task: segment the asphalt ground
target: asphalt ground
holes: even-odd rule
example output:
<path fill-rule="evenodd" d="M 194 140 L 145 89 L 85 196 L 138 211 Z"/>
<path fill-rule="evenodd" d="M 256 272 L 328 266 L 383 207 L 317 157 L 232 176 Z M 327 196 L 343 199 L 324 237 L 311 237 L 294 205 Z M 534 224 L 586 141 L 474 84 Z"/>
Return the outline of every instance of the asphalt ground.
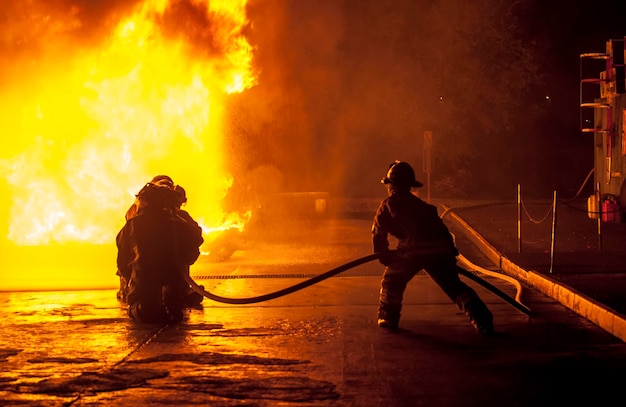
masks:
<path fill-rule="evenodd" d="M 377 327 L 375 314 L 382 267 L 374 261 L 293 294 L 270 301 L 245 305 L 228 305 L 205 300 L 202 308 L 190 310 L 186 321 L 178 325 L 154 326 L 129 322 L 123 305 L 116 301 L 114 288 L 106 290 L 0 293 L 0 309 L 3 320 L 0 335 L 0 405 L 66 406 L 73 405 L 349 406 L 542 406 L 568 404 L 606 405 L 623 398 L 623 384 L 626 380 L 626 343 L 532 285 L 524 285 L 521 301 L 533 311 L 528 317 L 486 289 L 468 280 L 494 313 L 497 335 L 487 339 L 476 333 L 466 319 L 425 274 L 418 274 L 406 290 L 400 330 L 396 334 Z M 352 219 L 299 222 L 284 221 L 277 229 L 262 229 L 235 243 L 230 258 L 217 262 L 205 257 L 191 269 L 195 280 L 211 292 L 228 297 L 248 297 L 276 291 L 371 252 L 369 221 L 358 216 Z M 502 272 L 472 241 L 456 232 L 463 256 L 483 266 Z M 483 277 L 511 297 L 518 293 L 515 286 L 497 277 Z"/>

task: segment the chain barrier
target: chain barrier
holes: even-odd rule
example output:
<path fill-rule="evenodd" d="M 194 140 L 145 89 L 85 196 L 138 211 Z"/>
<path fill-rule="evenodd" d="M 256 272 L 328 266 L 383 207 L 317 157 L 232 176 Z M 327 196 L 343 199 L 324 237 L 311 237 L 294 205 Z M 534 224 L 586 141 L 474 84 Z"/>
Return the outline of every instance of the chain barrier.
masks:
<path fill-rule="evenodd" d="M 544 216 L 544 217 L 539 220 L 534 219 L 529 213 L 525 204 L 520 194 L 520 203 L 523 210 L 525 214 L 532 223 L 539 224 L 545 221 L 552 212 L 553 211 L 553 207 L 551 206 L 548 211 Z"/>
<path fill-rule="evenodd" d="M 556 239 L 557 213 L 557 193 L 555 190 L 554 192 L 552 204 L 550 208 L 543 218 L 539 220 L 533 218 L 530 214 L 522 198 L 521 187 L 519 183 L 517 186 L 517 247 L 518 253 L 522 253 L 522 227 L 521 216 L 523 211 L 530 221 L 535 224 L 539 224 L 545 221 L 551 213 L 552 215 L 551 235 L 550 244 L 550 268 L 549 272 L 552 273 L 554 264 L 554 258 Z"/>

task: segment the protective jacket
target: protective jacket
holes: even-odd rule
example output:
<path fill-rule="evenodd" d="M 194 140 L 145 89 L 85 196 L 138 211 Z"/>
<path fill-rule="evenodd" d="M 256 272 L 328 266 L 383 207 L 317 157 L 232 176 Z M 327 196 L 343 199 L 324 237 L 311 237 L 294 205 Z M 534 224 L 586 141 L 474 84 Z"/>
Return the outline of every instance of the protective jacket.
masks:
<path fill-rule="evenodd" d="M 191 265 L 196 261 L 200 253 L 199 248 L 203 241 L 201 228 L 186 214 L 178 214 L 177 211 L 158 209 L 151 211 L 146 211 L 135 216 L 128 220 L 117 236 L 116 241 L 118 249 L 117 266 L 124 277 L 148 277 L 160 281 L 167 281 L 170 277 L 170 270 L 183 265 Z"/>
<path fill-rule="evenodd" d="M 129 281 L 128 302 L 130 308 L 137 304 L 142 304 L 144 315 L 149 315 L 148 319 L 158 320 L 161 311 L 167 300 L 172 300 L 170 305 L 180 308 L 184 307 L 183 298 L 187 285 L 181 272 L 195 262 L 200 254 L 199 247 L 203 243 L 202 230 L 194 220 L 177 210 L 147 206 L 127 221 L 116 237 L 118 251 L 117 262 L 119 273 Z M 164 298 L 164 292 L 168 292 L 169 298 Z"/>
<path fill-rule="evenodd" d="M 398 240 L 397 248 L 399 253 L 404 256 L 447 255 L 456 256 L 458 253 L 451 235 L 442 220 L 438 215 L 437 208 L 421 200 L 407 189 L 394 192 L 381 202 L 375 216 L 372 227 L 374 252 L 383 252 L 389 250 L 389 234 Z"/>

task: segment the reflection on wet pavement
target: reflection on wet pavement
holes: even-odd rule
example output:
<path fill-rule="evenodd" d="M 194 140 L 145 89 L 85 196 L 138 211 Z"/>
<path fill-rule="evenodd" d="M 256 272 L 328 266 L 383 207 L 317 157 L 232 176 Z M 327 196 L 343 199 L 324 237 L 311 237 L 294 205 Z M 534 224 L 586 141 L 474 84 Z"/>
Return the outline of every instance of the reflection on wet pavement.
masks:
<path fill-rule="evenodd" d="M 211 402 L 218 405 L 230 405 L 231 401 L 257 400 L 255 405 L 264 405 L 262 400 L 277 400 L 283 402 L 311 402 L 339 398 L 333 382 L 323 380 L 323 375 L 312 375 L 311 361 L 295 349 L 285 349 L 285 341 L 295 339 L 311 343 L 327 342 L 339 329 L 337 319 L 328 317 L 294 322 L 283 318 L 249 320 L 245 309 L 227 309 L 213 308 L 192 310 L 184 324 L 170 326 L 157 326 L 133 323 L 126 315 L 124 306 L 117 302 L 114 290 L 96 291 L 16 293 L 0 293 L 0 303 L 4 306 L 5 327 L 0 334 L 0 405 L 14 404 L 69 405 L 80 402 L 109 404 L 132 389 L 134 401 L 142 399 L 141 390 L 153 402 L 176 404 L 185 393 L 183 404 Z M 230 320 L 229 327 L 208 321 L 220 318 Z"/>
<path fill-rule="evenodd" d="M 531 319 L 480 286 L 475 286 L 495 314 L 499 336 L 487 340 L 477 335 L 448 297 L 426 275 L 418 274 L 406 289 L 401 330 L 395 334 L 378 328 L 375 320 L 382 267 L 375 261 L 344 274 L 278 299 L 256 304 L 233 306 L 210 301 L 189 312 L 187 320 L 175 326 L 157 326 L 133 323 L 115 297 L 115 290 L 54 292 L 0 292 L 0 314 L 4 322 L 0 334 L 0 405 L 42 406 L 131 405 L 289 406 L 326 407 L 361 406 L 404 406 L 410 403 L 433 406 L 464 406 L 609 405 L 622 398 L 626 349 L 619 340 L 535 289 L 524 290 L 524 302 L 534 311 Z M 281 244 L 249 245 L 219 265 L 201 263 L 193 275 L 210 277 L 200 281 L 208 291 L 233 297 L 247 297 L 272 292 L 371 252 L 369 222 L 347 223 L 339 245 L 336 234 L 317 229 L 313 242 L 277 242 Z M 497 278 L 489 281 L 512 296 L 515 287 Z M 337 250 L 326 250 L 325 245 L 336 246 Z"/>
<path fill-rule="evenodd" d="M 0 333 L 0 405 L 16 402 L 72 403 L 79 399 L 107 403 L 120 398 L 118 392 L 133 388 L 133 401 L 141 400 L 143 391 L 152 400 L 185 400 L 185 404 L 195 397 L 185 392 L 211 394 L 213 401 L 227 405 L 230 400 L 258 400 L 272 399 L 285 401 L 333 399 L 338 396 L 327 375 L 311 362 L 311 350 L 303 351 L 301 343 L 312 345 L 331 344 L 340 336 L 341 319 L 315 309 L 311 311 L 313 316 L 292 318 L 291 298 L 275 300 L 270 307 L 249 308 L 224 306 L 214 303 L 206 304 L 204 309 L 191 310 L 187 322 L 178 326 L 157 327 L 135 323 L 128 319 L 125 308 L 116 301 L 114 289 L 104 290 L 0 293 L 5 328 Z M 207 288 L 228 296 L 252 295 L 269 292 L 299 281 L 298 275 L 310 276 L 369 252 L 369 246 L 361 245 L 369 238 L 369 225 L 365 223 L 357 229 L 330 221 L 328 227 L 307 228 L 306 243 L 282 236 L 271 243 L 250 243 L 220 265 L 200 260 L 193 273 L 212 277 L 220 275 L 230 278 L 203 281 Z M 235 275 L 266 276 L 262 279 L 230 279 Z M 327 298 L 336 299 L 344 295 L 328 291 Z M 319 304 L 319 299 L 312 296 L 311 305 Z M 278 279 L 276 273 L 291 273 Z"/>

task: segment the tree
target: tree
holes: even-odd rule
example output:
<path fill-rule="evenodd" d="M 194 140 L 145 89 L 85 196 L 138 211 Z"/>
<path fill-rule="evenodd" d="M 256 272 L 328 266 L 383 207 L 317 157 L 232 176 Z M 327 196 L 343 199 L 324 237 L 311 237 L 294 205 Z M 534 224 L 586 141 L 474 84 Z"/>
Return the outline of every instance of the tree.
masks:
<path fill-rule="evenodd" d="M 238 97 L 237 121 L 238 145 L 256 145 L 262 148 L 244 148 L 247 169 L 260 165 L 273 165 L 284 174 L 286 188 L 321 189 L 349 195 L 370 195 L 380 193 L 379 179 L 389 163 L 395 159 L 411 161 L 419 171 L 421 165 L 421 143 L 424 129 L 435 131 L 434 182 L 439 182 L 438 195 L 450 191 L 455 195 L 515 184 L 515 179 L 494 179 L 493 173 L 508 174 L 515 165 L 517 150 L 528 144 L 529 127 L 540 110 L 531 92 L 541 80 L 536 46 L 520 37 L 513 5 L 496 0 L 328 0 L 261 0 L 251 3 L 252 39 L 257 48 L 257 62 L 261 71 L 258 87 Z"/>
<path fill-rule="evenodd" d="M 467 192 L 492 190 L 515 185 L 515 171 L 523 157 L 526 145 L 532 145 L 532 124 L 542 113 L 538 98 L 532 92 L 540 86 L 543 79 L 538 62 L 540 50 L 522 38 L 513 3 L 490 0 L 467 2 L 460 0 L 438 0 L 429 11 L 429 57 L 425 62 L 424 70 L 437 86 L 439 103 L 430 113 L 438 139 L 439 149 L 435 164 L 436 169 L 448 175 L 454 185 L 467 185 Z"/>

